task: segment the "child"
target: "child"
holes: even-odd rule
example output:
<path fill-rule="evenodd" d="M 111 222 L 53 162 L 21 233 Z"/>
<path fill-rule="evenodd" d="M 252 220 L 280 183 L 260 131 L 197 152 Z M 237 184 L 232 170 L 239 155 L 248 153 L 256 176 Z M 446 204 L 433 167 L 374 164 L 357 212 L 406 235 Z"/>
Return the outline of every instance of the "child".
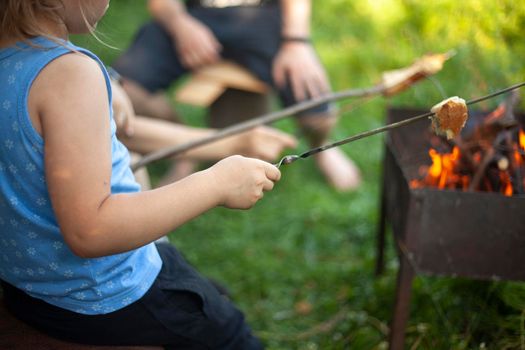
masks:
<path fill-rule="evenodd" d="M 119 83 L 112 79 L 112 104 L 115 122 L 117 126 L 117 137 L 138 161 L 138 154 L 145 154 L 207 137 L 218 130 L 192 127 L 164 120 L 135 115 L 134 109 L 126 93 Z M 294 148 L 298 142 L 292 135 L 267 126 L 260 126 L 241 133 L 226 137 L 203 146 L 197 147 L 177 155 L 177 159 L 203 160 L 207 161 L 221 159 L 233 154 L 237 154 L 269 161 L 277 161 L 284 148 Z M 134 172 L 135 178 L 140 184 L 143 190 L 151 188 L 148 173 L 144 167 Z"/>
<path fill-rule="evenodd" d="M 236 156 L 226 158 L 208 169 L 194 174 L 176 183 L 151 191 L 140 192 L 130 170 L 128 152 L 116 138 L 111 109 L 111 88 L 108 76 L 99 60 L 91 53 L 68 42 L 68 33 L 89 32 L 106 11 L 109 0 L 1 0 L 0 5 L 0 112 L 2 123 L 0 130 L 0 276 L 7 308 L 17 317 L 51 335 L 75 342 L 112 345 L 161 345 L 171 349 L 261 349 L 261 344 L 252 335 L 240 312 L 187 264 L 172 246 L 152 242 L 185 222 L 218 205 L 242 209 L 250 208 L 280 179 L 280 173 L 276 167 L 264 161 Z"/>
<path fill-rule="evenodd" d="M 117 127 L 117 136 L 129 150 L 141 154 L 145 154 L 211 136 L 217 129 L 200 128 L 183 125 L 160 119 L 147 117 L 135 114 L 134 108 L 129 97 L 118 81 L 111 79 L 112 103 L 114 117 Z M 260 126 L 243 132 L 229 136 L 203 146 L 197 147 L 178 155 L 177 159 L 217 160 L 233 154 L 239 154 L 268 161 L 277 161 L 284 148 L 295 148 L 298 142 L 292 135 L 267 126 Z"/>

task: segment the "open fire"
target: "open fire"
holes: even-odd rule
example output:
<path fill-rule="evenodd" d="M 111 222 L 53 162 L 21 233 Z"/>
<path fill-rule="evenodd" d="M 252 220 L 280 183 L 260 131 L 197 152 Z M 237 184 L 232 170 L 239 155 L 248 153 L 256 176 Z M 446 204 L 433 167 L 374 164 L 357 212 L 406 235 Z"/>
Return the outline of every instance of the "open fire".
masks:
<path fill-rule="evenodd" d="M 437 136 L 431 136 L 431 146 L 428 152 L 432 164 L 421 166 L 419 170 L 419 178 L 410 180 L 410 187 L 414 189 L 428 187 L 468 191 L 498 192 L 508 196 L 524 193 L 525 183 L 525 128 L 516 119 L 512 111 L 518 98 L 514 95 L 501 104 L 493 111 L 489 113 L 472 113 L 463 132 L 453 140 L 449 141 Z"/>
<path fill-rule="evenodd" d="M 396 296 L 392 318 L 389 346 L 391 350 L 405 349 L 404 332 L 410 313 L 410 299 L 413 280 L 416 275 L 453 276 L 485 280 L 506 280 L 525 281 L 525 270 L 523 266 L 523 252 L 525 248 L 525 222 L 522 215 L 525 209 L 525 195 L 519 195 L 523 190 L 525 135 L 525 114 L 512 115 L 512 103 L 506 103 L 490 113 L 471 113 L 460 136 L 449 142 L 431 132 L 428 123 L 415 123 L 402 128 L 391 130 L 385 140 L 385 147 L 378 233 L 376 273 L 383 271 L 387 226 L 391 227 L 399 261 Z M 424 111 L 407 108 L 389 108 L 386 119 L 390 123 L 407 119 Z M 428 151 L 434 156 L 434 164 L 429 160 Z"/>

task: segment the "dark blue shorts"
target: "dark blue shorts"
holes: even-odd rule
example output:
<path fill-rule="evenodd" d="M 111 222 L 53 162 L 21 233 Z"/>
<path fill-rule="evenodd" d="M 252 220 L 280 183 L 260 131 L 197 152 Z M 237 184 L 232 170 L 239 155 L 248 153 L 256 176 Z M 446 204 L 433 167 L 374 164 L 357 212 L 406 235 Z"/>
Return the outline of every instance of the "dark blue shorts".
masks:
<path fill-rule="evenodd" d="M 221 8 L 207 8 L 196 6 L 188 8 L 189 13 L 209 27 L 223 46 L 222 56 L 243 66 L 271 86 L 278 94 L 283 105 L 287 107 L 296 103 L 293 93 L 289 85 L 282 89 L 275 87 L 272 76 L 272 62 L 280 47 L 281 29 L 281 15 L 279 5 L 271 3 L 264 6 L 244 6 Z M 150 92 L 154 92 L 168 88 L 171 84 L 187 72 L 179 60 L 172 39 L 160 24 L 151 21 L 140 29 L 130 47 L 112 66 L 122 76 L 138 83 Z M 329 111 L 329 104 L 323 104 L 300 114 L 304 115 Z"/>
<path fill-rule="evenodd" d="M 140 345 L 163 346 L 167 349 L 236 349 L 240 350 L 263 349 L 262 345 L 252 334 L 244 319 L 243 315 L 226 297 L 222 296 L 210 281 L 200 275 L 191 267 L 174 247 L 167 243 L 156 244 L 164 264 L 160 274 L 148 292 L 138 301 L 124 308 L 108 314 L 98 315 L 85 315 L 72 312 L 49 304 L 39 299 L 31 297 L 22 291 L 6 283 L 2 283 L 6 307 L 14 316 L 51 336 L 68 341 L 93 345 L 116 345 L 127 346 Z"/>

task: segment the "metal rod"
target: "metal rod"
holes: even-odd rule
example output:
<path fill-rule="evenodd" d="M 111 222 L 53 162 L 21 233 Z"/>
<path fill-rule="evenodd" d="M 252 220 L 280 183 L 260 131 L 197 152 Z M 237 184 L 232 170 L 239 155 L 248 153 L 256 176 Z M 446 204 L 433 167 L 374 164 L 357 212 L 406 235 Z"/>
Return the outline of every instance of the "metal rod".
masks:
<path fill-rule="evenodd" d="M 422 119 L 427 118 L 435 114 L 431 112 L 427 112 L 427 113 L 420 115 L 398 122 L 390 124 L 374 129 L 363 132 L 343 139 L 330 144 L 325 145 L 312 149 L 301 154 L 298 158 L 305 158 L 329 149 L 335 147 L 377 134 L 383 132 L 403 126 L 413 123 Z"/>
<path fill-rule="evenodd" d="M 289 164 L 299 159 L 303 159 L 315 154 L 322 152 L 331 148 L 339 146 L 389 130 L 404 126 L 434 115 L 434 112 L 426 112 L 426 113 L 400 121 L 354 135 L 326 145 L 311 149 L 299 155 L 290 155 L 283 157 L 277 165 L 278 167 L 283 164 Z M 525 82 L 521 82 L 490 94 L 467 101 L 466 104 L 469 105 L 477 103 L 494 97 L 519 88 L 525 85 Z"/>

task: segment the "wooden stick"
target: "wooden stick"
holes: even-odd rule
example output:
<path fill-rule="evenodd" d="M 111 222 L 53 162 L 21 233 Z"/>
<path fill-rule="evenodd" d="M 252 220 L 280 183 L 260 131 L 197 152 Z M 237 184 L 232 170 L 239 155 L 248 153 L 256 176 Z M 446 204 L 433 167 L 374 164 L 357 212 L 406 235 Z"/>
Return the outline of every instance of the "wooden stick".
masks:
<path fill-rule="evenodd" d="M 356 97 L 365 97 L 383 93 L 386 89 L 383 83 L 370 88 L 356 89 L 352 89 L 325 95 L 318 98 L 302 102 L 279 111 L 271 113 L 221 129 L 207 137 L 180 145 L 159 150 L 146 155 L 130 167 L 134 171 L 150 163 L 159 160 L 178 155 L 196 147 L 204 145 L 254 128 L 258 126 L 268 124 L 285 118 L 297 113 L 325 103 L 347 98 Z"/>
<path fill-rule="evenodd" d="M 475 174 L 472 179 L 471 183 L 469 184 L 468 191 L 473 191 L 477 190 L 488 166 L 493 159 L 495 154 L 495 151 L 493 147 L 490 147 L 486 152 Z"/>

